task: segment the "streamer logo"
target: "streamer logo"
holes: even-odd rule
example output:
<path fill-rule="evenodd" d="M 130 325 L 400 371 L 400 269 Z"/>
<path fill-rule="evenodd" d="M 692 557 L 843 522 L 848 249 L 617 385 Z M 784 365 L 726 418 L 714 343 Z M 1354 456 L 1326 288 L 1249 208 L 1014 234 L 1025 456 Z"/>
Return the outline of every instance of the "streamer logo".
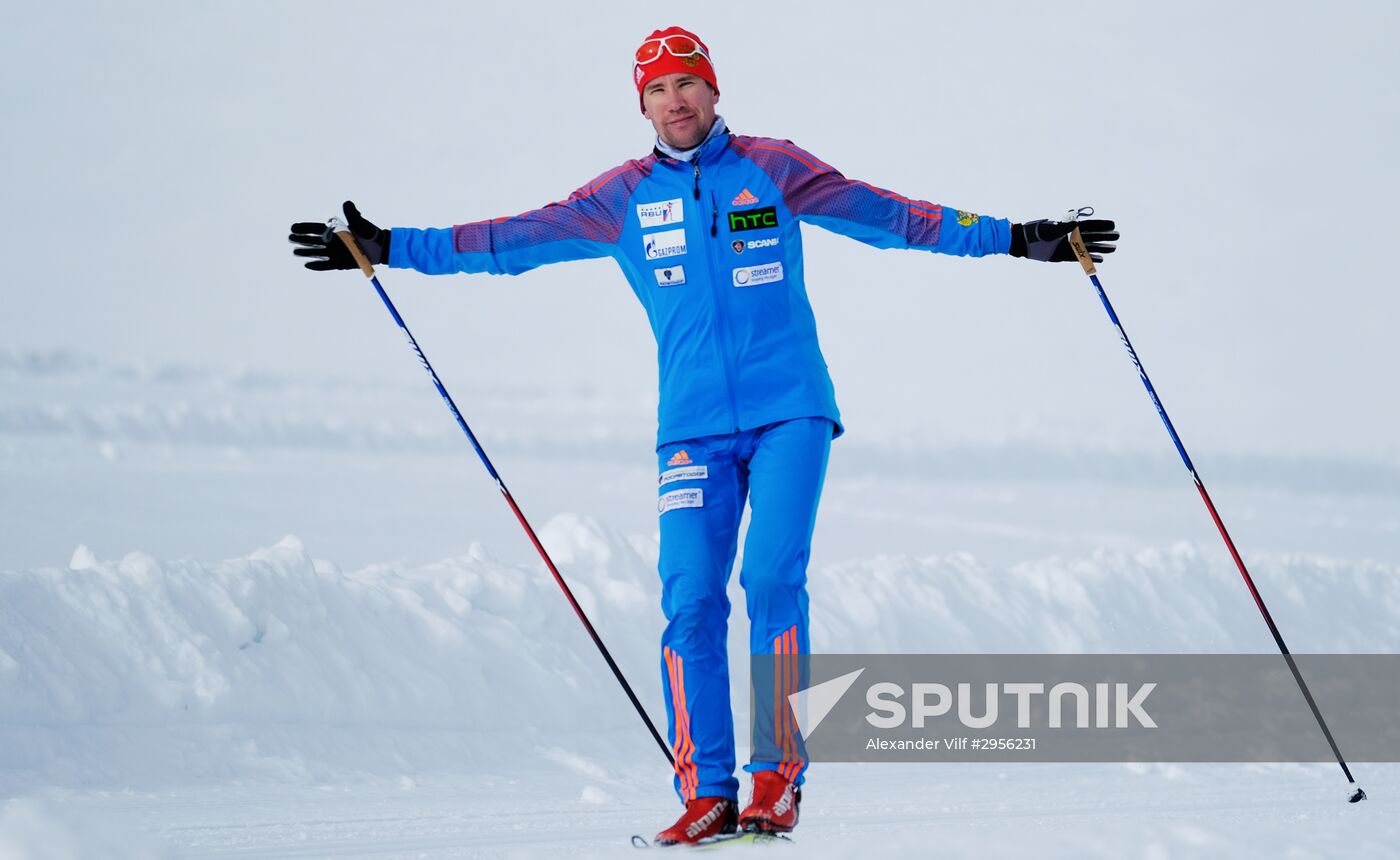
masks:
<path fill-rule="evenodd" d="M 784 276 L 781 262 L 769 264 L 736 268 L 732 270 L 732 282 L 735 287 L 743 287 L 761 285 L 782 280 Z"/>

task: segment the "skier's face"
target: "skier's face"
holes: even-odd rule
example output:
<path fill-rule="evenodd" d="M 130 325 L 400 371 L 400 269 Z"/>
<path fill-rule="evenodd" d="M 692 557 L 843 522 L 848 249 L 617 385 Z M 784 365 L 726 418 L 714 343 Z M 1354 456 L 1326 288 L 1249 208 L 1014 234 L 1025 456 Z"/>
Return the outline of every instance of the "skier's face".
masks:
<path fill-rule="evenodd" d="M 690 149 L 703 141 L 714 121 L 719 96 L 704 79 L 691 74 L 677 73 L 660 77 L 647 83 L 642 94 L 643 113 L 652 123 L 659 137 L 667 144 L 678 149 Z"/>

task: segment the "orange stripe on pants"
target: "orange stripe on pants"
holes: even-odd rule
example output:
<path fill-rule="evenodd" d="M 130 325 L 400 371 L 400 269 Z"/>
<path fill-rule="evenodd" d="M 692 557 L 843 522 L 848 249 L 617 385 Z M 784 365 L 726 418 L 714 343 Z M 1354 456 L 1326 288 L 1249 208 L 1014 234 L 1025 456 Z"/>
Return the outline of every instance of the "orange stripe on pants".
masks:
<path fill-rule="evenodd" d="M 787 743 L 784 735 L 785 727 L 785 722 L 783 718 L 786 704 L 782 692 L 785 685 L 783 677 L 785 666 L 782 656 L 784 652 L 784 640 L 782 635 L 774 639 L 774 658 L 775 672 L 774 681 L 775 689 L 773 719 L 774 745 L 783 751 L 780 762 L 787 758 Z"/>
<path fill-rule="evenodd" d="M 697 769 L 693 760 L 695 746 L 691 736 L 684 689 L 683 662 L 679 655 L 665 647 L 664 654 L 667 663 L 673 703 L 676 716 L 676 736 L 673 746 L 676 772 L 681 782 L 681 793 L 686 800 L 694 799 L 698 786 Z"/>
<path fill-rule="evenodd" d="M 778 701 L 775 705 L 775 729 L 783 754 L 778 771 L 784 778 L 791 782 L 795 780 L 805 764 L 804 758 L 799 754 L 797 736 L 799 731 L 789 697 L 796 692 L 799 681 L 800 668 L 797 639 L 797 629 L 794 625 L 775 640 L 775 650 L 779 656 L 775 658 L 779 661 L 778 682 Z"/>

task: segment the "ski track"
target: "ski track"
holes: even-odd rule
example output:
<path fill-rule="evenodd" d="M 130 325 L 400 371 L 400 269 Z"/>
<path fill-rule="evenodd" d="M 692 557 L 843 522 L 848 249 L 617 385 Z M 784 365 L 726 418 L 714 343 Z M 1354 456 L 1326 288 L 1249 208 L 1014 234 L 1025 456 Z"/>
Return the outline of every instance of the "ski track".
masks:
<path fill-rule="evenodd" d="M 1148 766 L 1135 773 L 1123 766 L 937 767 L 871 767 L 827 765 L 815 768 L 795 845 L 774 848 L 817 857 L 867 856 L 870 851 L 902 853 L 935 843 L 946 856 L 1000 853 L 1118 857 L 1219 856 L 1251 850 L 1276 856 L 1325 857 L 1344 844 L 1352 856 L 1393 857 L 1400 840 L 1394 798 L 1400 790 L 1400 767 L 1367 765 L 1360 771 L 1373 799 L 1355 806 L 1344 803 L 1341 778 L 1333 766 Z M 653 802 L 586 808 L 555 774 L 532 770 L 505 793 L 484 791 L 469 780 L 405 790 L 384 781 L 348 781 L 336 787 L 278 785 L 177 789 L 153 797 L 79 792 L 50 796 L 50 808 L 78 816 L 101 813 L 141 829 L 165 855 L 191 858 L 636 856 L 628 841 L 634 832 L 648 838 L 678 812 L 674 799 L 657 796 L 654 779 L 625 786 L 626 797 L 648 797 Z M 515 803 L 539 805 L 538 812 L 521 812 Z"/>

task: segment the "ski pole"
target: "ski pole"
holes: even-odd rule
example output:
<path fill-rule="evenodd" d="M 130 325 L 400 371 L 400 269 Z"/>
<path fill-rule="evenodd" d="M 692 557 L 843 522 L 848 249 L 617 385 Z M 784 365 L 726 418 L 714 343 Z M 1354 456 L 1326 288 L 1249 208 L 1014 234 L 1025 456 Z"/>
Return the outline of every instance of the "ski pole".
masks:
<path fill-rule="evenodd" d="M 1354 778 L 1288 647 L 1275 623 L 1185 448 L 1128 336 L 1115 312 L 1097 275 L 1095 266 L 1077 226 L 1070 235 L 1070 244 L 1078 260 L 1094 286 L 1151 399 L 1225 544 L 1308 705 L 1353 791 L 1349 793 L 1348 802 L 1353 803 L 1366 799 L 1367 795 Z M 1083 213 L 1071 213 L 1071 221 Z"/>
<path fill-rule="evenodd" d="M 470 428 L 376 276 L 372 265 L 363 255 L 345 223 L 338 218 L 331 218 L 327 223 L 347 248 L 360 269 L 372 283 L 382 301 L 403 333 L 425 371 L 429 374 L 438 392 L 468 439 L 505 500 L 541 557 L 567 600 L 658 745 L 673 767 L 675 762 L 672 753 L 603 642 L 576 599 Z"/>

